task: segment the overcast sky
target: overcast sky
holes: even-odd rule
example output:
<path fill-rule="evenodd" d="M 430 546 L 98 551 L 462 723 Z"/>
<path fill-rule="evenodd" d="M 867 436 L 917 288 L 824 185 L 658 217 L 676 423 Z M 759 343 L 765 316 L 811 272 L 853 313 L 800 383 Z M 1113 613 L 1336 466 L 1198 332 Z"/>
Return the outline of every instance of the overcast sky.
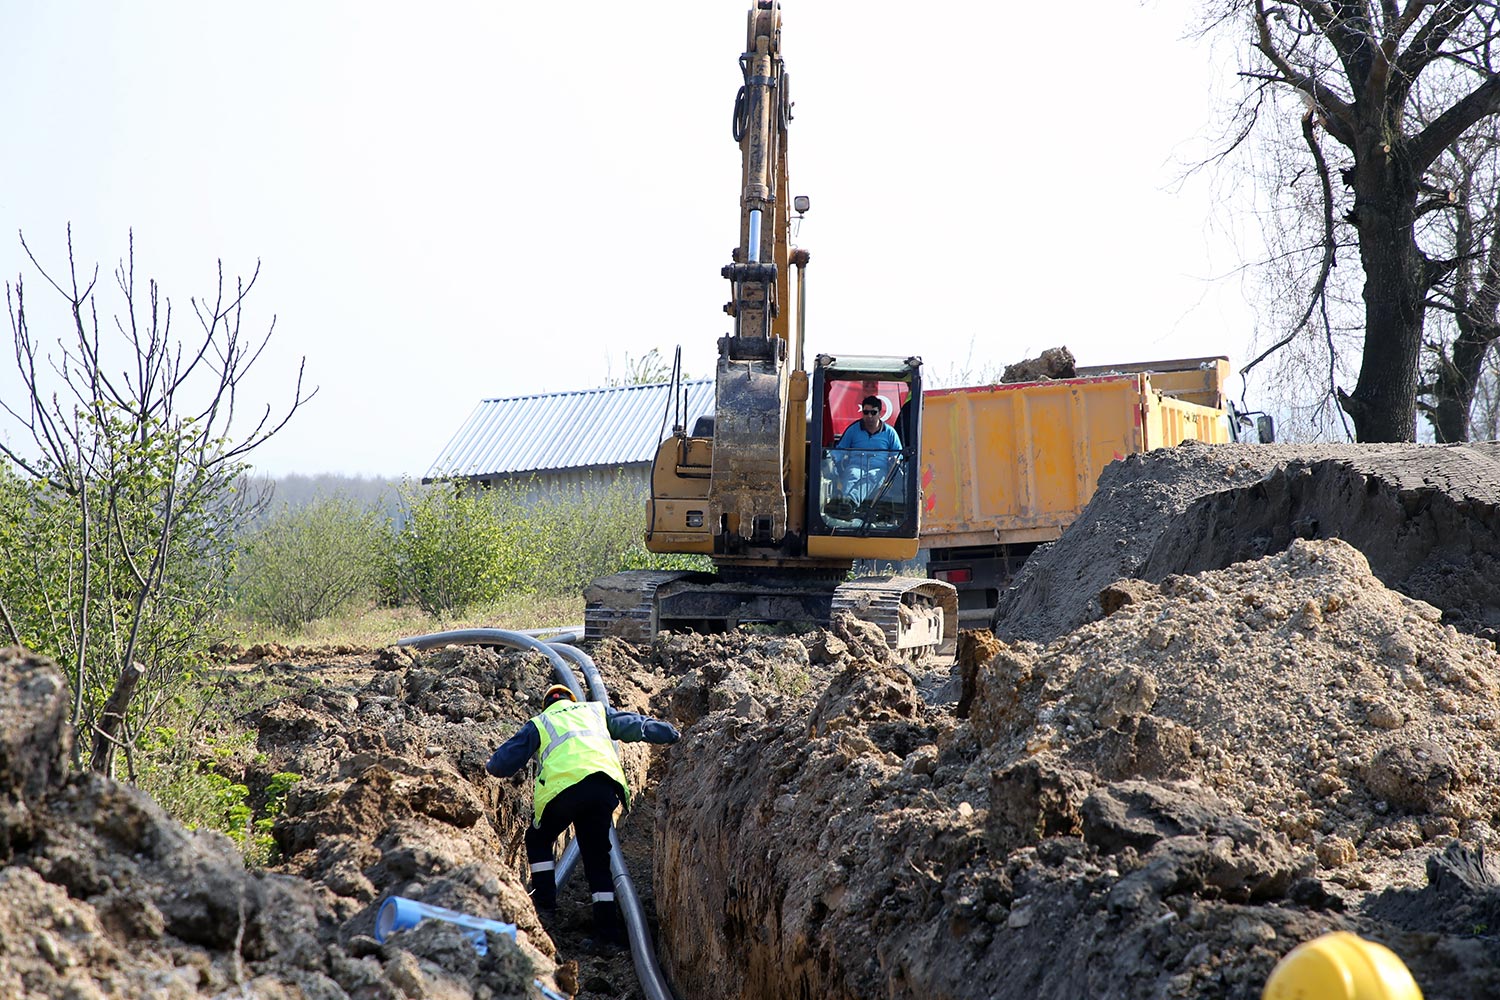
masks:
<path fill-rule="evenodd" d="M 318 397 L 253 458 L 261 472 L 420 476 L 481 398 L 595 387 L 649 351 L 681 348 L 689 375 L 710 376 L 729 286 L 718 274 L 738 236 L 738 152 L 729 130 L 748 5 L 744 0 L 662 0 L 647 4 L 375 3 L 0 3 L 0 91 L 9 96 L 0 137 L 0 266 L 9 282 L 24 274 L 34 335 L 56 337 L 66 319 L 23 258 L 18 230 L 45 264 L 62 269 L 69 222 L 79 260 L 112 269 L 134 228 L 137 277 L 156 276 L 184 324 L 190 296 L 211 294 L 218 259 L 232 276 L 262 268 L 245 321 L 276 333 L 249 389 L 259 403 L 284 404 L 300 357 Z M 1004 364 L 1063 343 L 1086 365 L 1224 353 L 1242 365 L 1253 325 L 1206 179 L 1176 183 L 1216 129 L 1210 93 L 1231 85 L 1234 66 L 1190 40 L 1190 0 L 1004 5 L 786 0 L 783 45 L 792 96 L 791 188 L 813 203 L 794 240 L 808 249 L 808 352 L 919 353 L 937 378 Z M 18 385 L 10 365 L 0 365 L 0 390 L 12 401 Z"/>

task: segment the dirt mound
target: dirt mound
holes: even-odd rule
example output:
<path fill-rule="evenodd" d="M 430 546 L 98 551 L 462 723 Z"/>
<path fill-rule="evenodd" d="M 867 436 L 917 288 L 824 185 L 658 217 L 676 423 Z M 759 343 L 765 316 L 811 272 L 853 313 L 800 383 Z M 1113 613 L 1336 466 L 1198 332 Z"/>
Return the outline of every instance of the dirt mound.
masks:
<path fill-rule="evenodd" d="M 1121 577 L 1160 581 L 1173 574 L 1194 573 L 1281 551 L 1294 539 L 1340 538 L 1363 551 L 1376 577 L 1389 587 L 1442 609 L 1445 623 L 1493 641 L 1500 636 L 1500 449 L 1495 446 L 1342 445 L 1188 445 L 1128 457 L 1106 467 L 1093 500 L 1060 540 L 1034 553 L 998 606 L 993 627 L 1003 638 L 1048 641 L 1100 617 L 1099 593 Z"/>
<path fill-rule="evenodd" d="M 303 661 L 313 660 L 327 663 L 330 659 L 354 657 L 367 659 L 376 651 L 364 646 L 334 643 L 289 645 L 273 642 L 246 645 L 238 643 L 223 643 L 213 646 L 212 653 L 222 661 L 232 663 L 253 663 L 268 660 L 285 662 L 294 660 Z"/>
<path fill-rule="evenodd" d="M 443 974 L 421 952 L 398 947 L 380 950 L 378 959 L 356 960 L 333 940 L 315 894 L 300 880 L 246 871 L 237 848 L 222 835 L 186 831 L 137 790 L 92 774 L 70 774 L 64 766 L 73 735 L 67 727 L 66 686 L 60 673 L 49 663 L 14 647 L 0 652 L 0 832 L 0 862 L 0 993 L 7 996 L 142 997 L 214 995 L 229 992 L 281 997 L 395 994 L 402 975 Z M 500 969 L 507 945 L 498 941 L 490 971 Z M 501 986 L 489 995 L 524 995 Z"/>
<path fill-rule="evenodd" d="M 1493 845 L 1500 772 L 1494 737 L 1500 661 L 1493 646 L 1440 623 L 1438 610 L 1383 587 L 1359 552 L 1340 541 L 1296 541 L 1275 556 L 1140 588 L 1115 613 L 1051 644 L 971 644 L 989 658 L 966 664 L 967 720 L 926 704 L 894 665 L 854 662 L 820 694 L 763 721 L 710 713 L 671 759 L 658 794 L 658 896 L 673 974 L 685 994 L 969 997 L 1180 996 L 1255 997 L 1277 956 L 1319 931 L 1343 926 L 1391 944 L 1409 962 L 1429 997 L 1483 996 L 1500 981 L 1500 966 L 1481 918 L 1460 932 L 1432 916 L 1465 897 L 1469 914 L 1487 915 L 1495 890 L 1482 878 L 1446 878 L 1424 887 L 1429 857 Z"/>
<path fill-rule="evenodd" d="M 830 628 L 796 637 L 747 631 L 715 635 L 677 635 L 661 633 L 654 642 L 650 655 L 651 665 L 664 674 L 663 716 L 686 727 L 718 711 L 733 717 L 755 721 L 780 718 L 785 712 L 797 710 L 807 698 L 822 690 L 849 663 L 857 659 L 896 663 L 878 626 L 857 620 L 847 612 L 838 612 Z M 946 681 L 947 670 L 939 680 L 907 664 L 901 668 L 912 677 L 927 683 Z"/>
<path fill-rule="evenodd" d="M 532 979 L 553 980 L 555 947 L 537 923 L 514 865 L 503 865 L 497 828 L 526 810 L 520 793 L 482 775 L 488 752 L 530 714 L 519 691 L 535 691 L 542 669 L 536 657 L 500 657 L 487 650 L 442 651 L 400 672 L 367 668 L 368 685 L 354 691 L 315 686 L 257 712 L 263 751 L 245 775 L 265 789 L 273 772 L 299 773 L 274 834 L 288 856 L 279 871 L 249 872 L 236 846 L 221 834 L 188 832 L 137 790 L 93 774 L 69 773 L 66 682 L 52 664 L 14 648 L 0 652 L 0 884 L 0 996 L 142 997 L 244 995 L 286 998 L 438 996 L 488 998 L 537 996 Z M 393 893 L 522 923 L 519 943 L 492 934 L 484 957 L 452 926 L 429 923 L 379 944 L 370 937 L 376 902 Z M 577 966 L 558 971 L 558 981 L 576 988 Z"/>
<path fill-rule="evenodd" d="M 1283 553 L 1193 577 L 1171 576 L 1151 594 L 1043 649 L 1019 644 L 1000 653 L 978 679 L 971 720 L 983 744 L 1085 771 L 1103 781 L 1139 777 L 1197 780 L 1286 838 L 1293 847 L 1313 848 L 1330 840 L 1406 850 L 1438 837 L 1488 835 L 1500 762 L 1492 735 L 1500 724 L 1500 658 L 1491 646 L 1439 623 L 1437 609 L 1382 587 L 1359 552 L 1342 542 L 1295 542 Z M 1357 852 L 1346 852 L 1337 867 L 1360 871 Z"/>
<path fill-rule="evenodd" d="M 1003 383 L 1011 383 L 1058 379 L 1070 379 L 1076 377 L 1075 357 L 1067 347 L 1062 346 L 1044 350 L 1038 357 L 1017 362 L 1006 366 L 999 380 Z"/>

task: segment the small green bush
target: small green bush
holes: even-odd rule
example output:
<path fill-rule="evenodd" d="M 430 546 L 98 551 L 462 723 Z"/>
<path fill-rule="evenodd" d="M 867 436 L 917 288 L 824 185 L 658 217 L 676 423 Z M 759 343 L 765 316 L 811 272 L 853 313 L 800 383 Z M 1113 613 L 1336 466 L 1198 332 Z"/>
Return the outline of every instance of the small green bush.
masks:
<path fill-rule="evenodd" d="M 242 612 L 254 619 L 292 632 L 341 610 L 357 600 L 371 600 L 378 589 L 390 536 L 386 517 L 345 497 L 332 495 L 296 509 L 284 508 L 243 542 L 237 577 L 237 596 Z"/>
<path fill-rule="evenodd" d="M 387 589 L 399 604 L 415 604 L 428 614 L 443 615 L 480 603 L 497 600 L 515 581 L 514 559 L 515 537 L 523 523 L 506 511 L 509 491 L 473 492 L 442 483 L 426 487 L 408 484 L 401 489 L 406 520 L 395 538 L 387 571 Z"/>
<path fill-rule="evenodd" d="M 303 779 L 303 775 L 292 772 L 278 772 L 272 776 L 265 792 L 265 805 L 260 816 L 255 818 L 250 836 L 242 848 L 248 862 L 263 866 L 277 860 L 279 853 L 271 833 L 275 819 L 283 810 L 287 794 L 292 786 Z"/>
<path fill-rule="evenodd" d="M 247 732 L 194 744 L 175 728 L 158 726 L 141 739 L 137 785 L 156 800 L 166 812 L 189 829 L 211 829 L 225 834 L 239 847 L 248 865 L 263 866 L 275 860 L 276 850 L 270 831 L 276 817 L 281 813 L 289 788 L 303 778 L 300 774 L 285 771 L 273 775 L 266 789 L 263 808 L 258 812 L 252 807 L 249 787 L 223 774 L 223 768 L 237 774 L 236 748 L 245 749 L 253 742 L 253 735 Z"/>
<path fill-rule="evenodd" d="M 710 568 L 706 558 L 653 554 L 642 545 L 647 507 L 640 487 L 619 480 L 590 485 L 580 490 L 545 490 L 532 483 L 503 483 L 477 492 L 455 484 L 403 488 L 406 520 L 395 539 L 386 587 L 396 604 L 416 604 L 429 614 L 446 615 L 520 594 L 555 596 L 578 593 L 594 579 L 625 569 Z"/>
<path fill-rule="evenodd" d="M 528 566 L 528 576 L 539 593 L 557 594 L 578 592 L 599 577 L 627 569 L 709 568 L 709 562 L 701 557 L 653 554 L 646 549 L 643 541 L 647 512 L 646 499 L 640 488 L 621 479 L 605 484 L 590 484 L 579 492 L 563 490 L 541 494 L 530 510 L 532 530 L 523 543 L 522 561 Z"/>
<path fill-rule="evenodd" d="M 232 756 L 234 740 L 211 742 L 206 746 L 207 759 L 202 746 L 195 750 L 176 728 L 160 726 L 141 738 L 136 784 L 149 794 L 172 816 L 190 829 L 212 829 L 225 833 L 242 845 L 253 814 L 248 802 L 249 789 L 214 770 L 214 761 Z"/>

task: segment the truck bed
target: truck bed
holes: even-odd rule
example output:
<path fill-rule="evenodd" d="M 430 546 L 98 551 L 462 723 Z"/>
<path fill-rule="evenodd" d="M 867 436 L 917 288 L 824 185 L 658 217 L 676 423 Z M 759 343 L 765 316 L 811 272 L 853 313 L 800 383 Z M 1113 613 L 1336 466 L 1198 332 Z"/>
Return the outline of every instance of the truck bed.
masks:
<path fill-rule="evenodd" d="M 1001 542 L 1040 542 L 1055 539 L 1086 505 L 1106 464 L 1129 455 L 1190 440 L 1220 443 L 1229 439 L 1223 411 L 1163 392 L 1152 383 L 1156 373 L 1141 371 L 1070 379 L 932 390 L 925 393 L 922 440 L 924 503 L 922 533 L 923 547 L 991 545 Z"/>
<path fill-rule="evenodd" d="M 1127 456 L 1188 441 L 1219 443 L 1230 439 L 1221 388 L 1229 370 L 1225 358 L 1208 358 L 1085 369 L 1078 378 L 931 390 L 925 393 L 922 435 L 923 516 L 920 536 L 931 576 L 951 583 L 958 589 L 961 625 L 983 627 L 1002 590 L 1037 545 L 1054 540 L 1078 517 L 1094 493 L 1104 466 Z"/>

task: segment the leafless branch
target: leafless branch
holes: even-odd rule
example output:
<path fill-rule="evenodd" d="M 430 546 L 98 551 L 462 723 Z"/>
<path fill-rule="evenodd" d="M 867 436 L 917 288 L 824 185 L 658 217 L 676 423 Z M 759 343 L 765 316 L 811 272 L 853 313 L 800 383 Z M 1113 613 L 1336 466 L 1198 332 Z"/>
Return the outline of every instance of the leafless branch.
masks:
<path fill-rule="evenodd" d="M 1424 172 L 1441 153 L 1478 121 L 1500 111 L 1500 76 L 1491 76 L 1446 110 L 1414 137 L 1408 145 L 1410 161 L 1417 172 Z"/>
<path fill-rule="evenodd" d="M 1296 325 L 1279 341 L 1242 367 L 1242 374 L 1248 373 L 1268 357 L 1285 347 L 1305 328 L 1314 311 L 1324 300 L 1328 280 L 1336 259 L 1336 249 L 1333 192 L 1329 168 L 1316 137 L 1313 112 L 1309 111 L 1302 118 L 1302 133 L 1313 158 L 1323 199 L 1323 250 L 1317 278 L 1309 295 L 1308 303 Z"/>
<path fill-rule="evenodd" d="M 1349 103 L 1315 77 L 1294 67 L 1275 43 L 1270 26 L 1273 16 L 1288 21 L 1283 7 L 1268 8 L 1262 0 L 1255 0 L 1256 47 L 1280 74 L 1284 82 L 1307 95 L 1328 119 L 1325 124 L 1331 135 L 1347 146 L 1353 146 L 1352 108 Z M 1309 15 L 1322 12 L 1321 4 L 1293 4 L 1296 8 Z"/>
<path fill-rule="evenodd" d="M 6 605 L 2 595 L 0 595 L 0 616 L 3 620 L 11 639 L 12 644 L 17 645 L 22 645 L 22 640 L 7 606 Z"/>
<path fill-rule="evenodd" d="M 1397 62 L 1398 72 L 1407 79 L 1416 79 L 1421 73 L 1441 52 L 1445 43 L 1469 15 L 1474 6 L 1474 0 L 1446 0 L 1439 4 L 1427 3 L 1421 5 L 1422 9 L 1436 6 L 1437 10 L 1426 20 Z M 1415 19 L 1417 4 L 1413 3 L 1407 12 Z"/>

